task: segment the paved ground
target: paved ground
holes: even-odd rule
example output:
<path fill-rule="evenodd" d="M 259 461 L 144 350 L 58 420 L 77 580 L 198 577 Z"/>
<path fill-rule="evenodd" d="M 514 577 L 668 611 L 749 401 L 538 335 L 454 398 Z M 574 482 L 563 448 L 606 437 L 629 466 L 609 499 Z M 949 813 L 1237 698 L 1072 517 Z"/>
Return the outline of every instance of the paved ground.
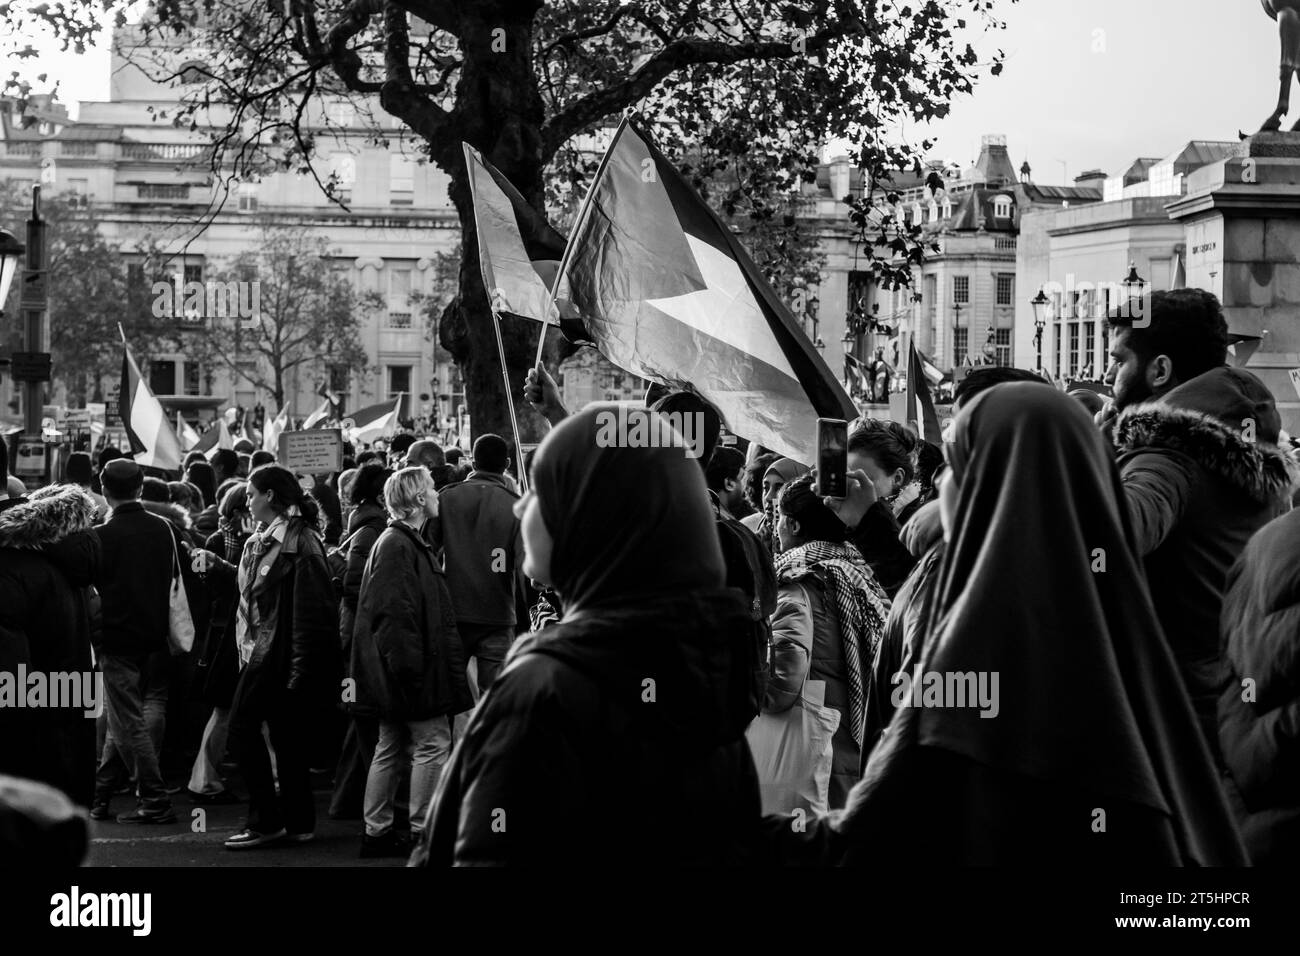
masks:
<path fill-rule="evenodd" d="M 317 814 L 316 838 L 310 843 L 236 851 L 225 850 L 223 842 L 242 828 L 247 804 L 197 808 L 183 792 L 172 797 L 178 822 L 168 825 L 122 825 L 113 820 L 91 821 L 92 844 L 86 865 L 101 867 L 161 866 L 166 867 L 314 866 L 404 866 L 405 859 L 362 860 L 359 856 L 362 828 L 361 820 L 331 820 L 326 814 L 330 791 L 323 780 L 315 791 Z M 111 808 L 115 814 L 131 810 L 135 798 L 123 795 L 115 797 Z M 244 792 L 235 780 L 235 792 Z"/>

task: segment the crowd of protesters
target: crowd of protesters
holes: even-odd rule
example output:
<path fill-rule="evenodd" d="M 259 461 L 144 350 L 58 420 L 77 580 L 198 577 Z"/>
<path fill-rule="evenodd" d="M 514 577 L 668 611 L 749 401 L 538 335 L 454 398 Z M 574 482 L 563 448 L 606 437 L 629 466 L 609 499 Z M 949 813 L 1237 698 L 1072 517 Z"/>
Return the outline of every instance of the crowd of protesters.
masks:
<path fill-rule="evenodd" d="M 56 786 L 98 820 L 144 825 L 174 822 L 173 795 L 200 805 L 243 802 L 226 778 L 236 767 L 249 804 L 245 828 L 224 842 L 232 850 L 307 842 L 315 832 L 314 782 L 332 786 L 329 815 L 358 821 L 359 852 L 423 865 L 659 862 L 824 865 L 920 858 L 931 864 L 1280 864 L 1300 852 L 1300 521 L 1291 509 L 1300 474 L 1273 397 L 1252 373 L 1228 365 L 1226 321 L 1212 294 L 1186 289 L 1153 295 L 1147 322 L 1113 319 L 1109 400 L 1062 391 L 1029 371 L 982 366 L 959 381 L 942 447 L 893 422 L 862 419 L 849 434 L 845 497 L 819 496 L 814 469 L 723 436 L 718 412 L 689 391 L 650 395 L 640 416 L 653 441 L 603 442 L 600 404 L 569 414 L 544 368 L 529 373 L 524 396 L 553 427 L 525 461 L 498 435 L 480 435 L 468 457 L 431 439 L 400 435 L 385 450 L 352 450 L 338 475 L 299 477 L 262 452 L 191 455 L 178 480 L 162 481 L 117 452 L 71 458 L 64 483 L 0 500 L 0 671 L 101 671 L 107 698 L 101 726 L 64 710 L 0 710 L 0 772 Z M 168 648 L 179 584 L 198 637 L 187 655 Z M 669 421 L 699 415 L 702 448 L 690 449 Z M 178 756 L 186 782 L 167 786 Z"/>

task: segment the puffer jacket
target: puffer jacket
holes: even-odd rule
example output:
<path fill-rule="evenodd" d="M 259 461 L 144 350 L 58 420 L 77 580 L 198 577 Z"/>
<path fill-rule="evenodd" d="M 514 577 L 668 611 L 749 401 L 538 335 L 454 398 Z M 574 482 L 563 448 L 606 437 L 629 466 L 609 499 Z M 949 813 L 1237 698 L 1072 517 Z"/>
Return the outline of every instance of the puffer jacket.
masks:
<path fill-rule="evenodd" d="M 1273 396 L 1259 380 L 1243 369 L 1224 367 L 1207 372 L 1173 389 L 1158 400 L 1126 409 L 1116 421 L 1113 437 L 1138 554 L 1142 554 L 1154 603 L 1212 754 L 1222 768 L 1218 739 L 1217 703 L 1226 677 L 1220 648 L 1219 623 L 1227 574 L 1253 534 L 1287 508 L 1295 472 L 1291 460 L 1276 447 L 1280 423 Z"/>
<path fill-rule="evenodd" d="M 466 676 L 466 658 L 452 610 L 445 579 L 431 545 L 402 522 L 394 522 L 377 539 L 364 572 L 352 641 L 350 674 L 356 682 L 356 699 L 349 709 L 356 714 L 372 714 L 391 721 L 421 720 L 463 712 L 474 705 Z"/>
<path fill-rule="evenodd" d="M 100 557 L 99 539 L 90 531 L 97 511 L 94 501 L 79 488 L 63 486 L 48 494 L 28 501 L 0 513 L 0 672 L 13 687 L 21 665 L 29 675 L 40 671 L 51 682 L 53 674 L 84 675 L 92 671 L 90 592 Z M 88 806 L 93 795 L 95 722 L 85 718 L 85 706 L 17 708 L 0 706 L 0 773 L 38 780 L 63 790 L 73 800 Z"/>
<path fill-rule="evenodd" d="M 1293 511 L 1265 526 L 1251 541 L 1229 573 L 1221 621 L 1224 652 L 1229 678 L 1219 702 L 1219 739 L 1226 764 L 1242 801 L 1237 810 L 1244 843 L 1254 865 L 1293 865 L 1300 854 L 1300 710 L 1300 511 Z"/>
<path fill-rule="evenodd" d="M 841 809 L 858 777 L 862 753 L 852 734 L 848 663 L 845 657 L 839 621 L 829 583 L 821 572 L 815 572 L 797 580 L 779 583 L 777 608 L 772 620 L 771 672 L 762 710 L 767 714 L 787 711 L 797 700 L 806 679 L 825 682 L 824 705 L 840 713 L 840 720 L 832 740 L 832 765 L 828 797 L 830 809 Z"/>

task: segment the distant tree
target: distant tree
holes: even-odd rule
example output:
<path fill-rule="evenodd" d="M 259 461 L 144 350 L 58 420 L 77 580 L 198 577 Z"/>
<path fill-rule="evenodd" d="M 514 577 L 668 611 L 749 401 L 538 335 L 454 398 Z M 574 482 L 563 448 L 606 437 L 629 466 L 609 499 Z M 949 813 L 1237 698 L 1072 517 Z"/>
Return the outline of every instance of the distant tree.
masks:
<path fill-rule="evenodd" d="M 367 356 L 359 335 L 363 313 L 382 306 L 377 294 L 360 294 L 332 262 L 329 242 L 301 227 L 278 226 L 265 219 L 257 224 L 255 245 L 206 278 L 210 287 L 245 282 L 242 301 L 257 304 L 256 314 L 245 318 L 229 307 L 226 315 L 209 315 L 206 327 L 192 337 L 191 357 L 226 367 L 235 377 L 272 393 L 278 410 L 285 404 L 287 377 L 292 370 L 302 368 L 310 377 L 328 379 L 328 365 L 346 365 L 358 374 L 366 370 Z"/>
<path fill-rule="evenodd" d="M 322 98 L 350 97 L 380 142 L 390 135 L 375 113 L 387 112 L 423 140 L 427 157 L 450 176 L 450 194 L 463 230 L 458 292 L 439 324 L 439 337 L 463 368 L 474 430 L 504 431 L 508 416 L 489 309 L 479 270 L 473 213 L 461 143 L 476 147 L 540 210 L 548 182 L 560 207 L 589 181 L 595 157 L 585 135 L 600 132 L 629 108 L 638 108 L 661 147 L 701 182 L 739 163 L 741 172 L 720 202 L 777 208 L 814 174 L 825 144 L 846 141 L 871 190 L 889 171 L 916 166 L 931 143 L 910 144 L 900 130 L 947 114 L 954 96 L 970 93 L 983 64 L 963 33 L 1001 27 L 990 0 L 920 0 L 901 4 L 868 0 L 305 0 L 168 0 L 153 4 L 144 26 L 149 35 L 182 47 L 190 36 L 202 59 L 139 56 L 138 65 L 158 81 L 187 81 L 185 103 L 168 117 L 180 127 L 212 129 L 214 174 L 243 178 L 273 167 L 309 172 L 337 199 L 336 183 L 316 170 L 315 159 L 331 125 L 320 121 Z M 82 45 L 107 21 L 125 23 L 128 0 L 72 0 L 22 9 L 0 0 L 13 37 L 26 37 L 39 22 L 72 46 Z M 919 230 L 891 216 L 872 215 L 869 195 L 859 221 L 876 274 L 903 282 L 923 253 Z M 536 346 L 537 327 L 509 318 L 501 328 L 516 402 Z M 523 416 L 524 441 L 538 437 L 536 416 Z M 9 41 L 18 60 L 37 55 L 28 43 Z M 1003 56 L 999 50 L 986 65 L 998 74 Z"/>
<path fill-rule="evenodd" d="M 177 347 L 177 331 L 169 319 L 155 317 L 146 300 L 129 295 L 126 266 L 121 248 L 102 237 L 95 217 L 76 193 L 42 194 L 41 213 L 47 224 L 49 310 L 47 314 L 54 385 L 65 384 L 69 404 L 78 407 L 104 398 L 121 373 L 121 325 L 138 359 L 145 362 L 150 354 Z M 23 243 L 32 203 L 31 191 L 10 180 L 0 180 L 0 219 Z M 19 282 L 14 283 L 5 308 L 0 340 L 18 348 L 22 344 L 23 318 L 19 308 Z M 151 250 L 142 255 L 147 275 L 160 271 L 163 261 Z"/>

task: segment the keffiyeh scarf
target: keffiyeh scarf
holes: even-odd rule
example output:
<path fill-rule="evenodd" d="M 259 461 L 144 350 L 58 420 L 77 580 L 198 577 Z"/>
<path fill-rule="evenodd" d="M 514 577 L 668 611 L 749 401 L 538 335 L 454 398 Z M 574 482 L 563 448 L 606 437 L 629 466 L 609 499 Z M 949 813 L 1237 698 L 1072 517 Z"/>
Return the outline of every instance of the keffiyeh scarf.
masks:
<path fill-rule="evenodd" d="M 854 741 L 861 747 L 865 722 L 865 677 L 864 660 L 869 665 L 881 640 L 889 610 L 889 601 L 857 549 L 851 545 L 815 540 L 781 553 L 776 557 L 775 566 L 778 583 L 792 583 L 819 572 L 829 581 L 837 615 L 849 679 L 851 729 Z"/>

